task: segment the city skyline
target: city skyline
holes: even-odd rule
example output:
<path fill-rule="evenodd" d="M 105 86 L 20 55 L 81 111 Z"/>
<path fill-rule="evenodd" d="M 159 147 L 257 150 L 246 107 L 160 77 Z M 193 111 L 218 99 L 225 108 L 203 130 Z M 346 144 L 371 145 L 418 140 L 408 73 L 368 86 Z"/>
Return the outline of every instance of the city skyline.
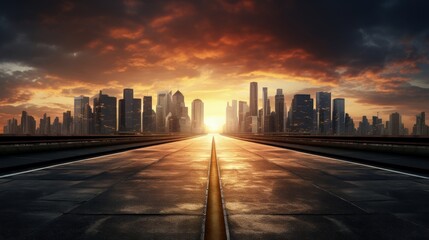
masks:
<path fill-rule="evenodd" d="M 185 105 L 191 106 L 191 99 L 204 99 L 207 121 L 224 123 L 225 103 L 228 99 L 248 100 L 248 82 L 259 82 L 268 88 L 270 97 L 277 88 L 284 89 L 285 101 L 289 106 L 294 94 L 307 93 L 315 100 L 315 92 L 331 92 L 332 96 L 347 99 L 348 113 L 353 116 L 379 115 L 385 120 L 392 112 L 401 112 L 406 128 L 411 128 L 418 112 L 429 112 L 429 99 L 428 28 L 427 1 L 350 1 L 318 2 L 307 4 L 295 1 L 272 1 L 264 3 L 249 0 L 229 1 L 170 1 L 156 2 L 115 0 L 108 3 L 95 1 L 91 3 L 62 1 L 51 3 L 28 1 L 5 2 L 0 4 L 0 112 L 0 125 L 4 125 L 8 119 L 19 116 L 24 108 L 39 120 L 46 113 L 51 116 L 61 116 L 63 109 L 73 108 L 72 97 L 83 95 L 91 97 L 97 94 L 96 90 L 118 98 L 123 88 L 133 88 L 135 96 L 156 95 L 158 89 L 179 89 L 189 95 Z M 258 106 L 261 106 L 262 93 L 258 95 Z M 274 109 L 274 99 L 269 99 Z"/>

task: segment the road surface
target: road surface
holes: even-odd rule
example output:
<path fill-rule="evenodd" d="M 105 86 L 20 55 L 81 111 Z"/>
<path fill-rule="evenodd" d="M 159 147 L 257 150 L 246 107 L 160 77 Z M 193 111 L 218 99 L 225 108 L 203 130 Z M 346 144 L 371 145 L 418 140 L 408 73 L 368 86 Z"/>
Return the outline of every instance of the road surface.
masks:
<path fill-rule="evenodd" d="M 213 136 L 208 135 L 192 139 L 133 150 L 25 172 L 0 177 L 0 239 L 203 239 L 205 231 L 207 200 L 207 193 Z M 229 239 L 429 239 L 429 180 L 423 176 L 400 173 L 260 144 L 252 143 L 215 135 L 215 143 L 225 217 L 225 230 Z"/>

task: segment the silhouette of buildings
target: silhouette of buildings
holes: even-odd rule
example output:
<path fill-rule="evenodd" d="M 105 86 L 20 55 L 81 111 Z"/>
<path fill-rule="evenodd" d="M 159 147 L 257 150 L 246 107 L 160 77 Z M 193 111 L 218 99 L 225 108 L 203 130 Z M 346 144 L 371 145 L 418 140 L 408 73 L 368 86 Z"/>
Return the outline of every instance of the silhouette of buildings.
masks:
<path fill-rule="evenodd" d="M 313 100 L 309 94 L 295 94 L 292 102 L 290 112 L 290 124 L 291 132 L 298 133 L 303 133 L 310 134 L 313 130 L 313 117 L 314 113 L 313 108 Z"/>
<path fill-rule="evenodd" d="M 123 99 L 119 99 L 119 132 L 130 133 L 137 133 L 141 132 L 141 98 L 134 98 L 133 89 L 123 89 Z"/>
<path fill-rule="evenodd" d="M 330 134 L 331 132 L 331 93 L 329 92 L 316 92 L 316 109 L 317 119 L 316 117 L 317 130 L 318 134 L 325 135 Z"/>
<path fill-rule="evenodd" d="M 117 101 L 116 97 L 111 97 L 106 94 L 102 94 L 101 90 L 98 95 L 94 100 L 94 112 L 95 134 L 113 134 L 116 132 L 117 120 Z"/>
<path fill-rule="evenodd" d="M 335 98 L 333 101 L 333 107 L 332 126 L 332 133 L 335 135 L 344 135 L 345 133 L 345 100 L 342 98 Z"/>
<path fill-rule="evenodd" d="M 88 129 L 88 127 L 84 125 L 88 123 L 84 121 L 85 109 L 88 104 L 89 106 L 89 97 L 86 97 L 82 95 L 81 96 L 75 97 L 74 100 L 74 115 L 73 117 L 74 135 L 84 135 L 85 133 L 85 129 Z"/>
<path fill-rule="evenodd" d="M 191 117 L 192 117 L 191 121 L 192 121 L 191 127 L 191 131 L 194 133 L 203 133 L 204 131 L 204 104 L 200 99 L 196 99 L 192 101 L 192 112 Z"/>
<path fill-rule="evenodd" d="M 285 117 L 285 100 L 282 89 L 277 89 L 275 97 L 275 108 L 276 118 L 274 131 L 279 132 L 284 132 L 285 123 L 284 125 Z"/>

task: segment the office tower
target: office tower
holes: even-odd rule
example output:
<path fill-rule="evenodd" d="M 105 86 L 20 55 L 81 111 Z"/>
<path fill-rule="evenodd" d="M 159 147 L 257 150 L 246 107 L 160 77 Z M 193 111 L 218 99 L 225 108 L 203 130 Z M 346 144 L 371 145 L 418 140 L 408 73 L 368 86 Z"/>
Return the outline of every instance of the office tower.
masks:
<path fill-rule="evenodd" d="M 13 135 L 18 134 L 19 130 L 18 123 L 17 119 L 13 118 L 11 119 L 9 119 L 6 126 L 5 125 L 3 130 L 4 134 L 9 134 Z"/>
<path fill-rule="evenodd" d="M 316 92 L 316 103 L 317 119 L 317 123 L 318 133 L 323 135 L 330 134 L 331 132 L 331 93 L 327 92 Z"/>
<path fill-rule="evenodd" d="M 83 125 L 82 134 L 85 135 L 89 135 L 94 133 L 94 121 L 92 109 L 90 105 L 88 104 L 86 104 L 84 109 L 83 122 L 82 127 Z"/>
<path fill-rule="evenodd" d="M 32 116 L 27 116 L 27 126 L 28 132 L 27 134 L 31 135 L 35 135 L 36 133 L 36 121 L 34 117 Z"/>
<path fill-rule="evenodd" d="M 181 108 L 185 106 L 184 97 L 184 96 L 178 89 L 175 94 L 172 97 L 172 106 L 173 104 L 172 111 L 173 115 L 180 116 L 181 116 Z"/>
<path fill-rule="evenodd" d="M 144 96 L 143 99 L 143 132 L 147 132 L 146 133 L 150 132 L 154 132 L 155 130 L 154 126 L 155 122 L 153 120 L 153 115 L 152 117 L 153 112 L 152 105 L 152 96 Z"/>
<path fill-rule="evenodd" d="M 50 135 L 51 133 L 51 123 L 50 116 L 49 118 L 45 112 L 42 119 L 40 119 L 39 124 L 39 134 L 42 135 Z"/>
<path fill-rule="evenodd" d="M 123 99 L 119 99 L 119 132 L 141 132 L 141 98 L 134 98 L 133 93 L 133 89 L 124 89 L 123 94 Z"/>
<path fill-rule="evenodd" d="M 94 130 L 95 134 L 113 134 L 116 132 L 117 120 L 117 101 L 116 97 L 111 97 L 106 94 L 102 94 L 102 91 L 100 91 L 98 96 L 94 100 L 94 120 L 95 128 Z"/>
<path fill-rule="evenodd" d="M 346 113 L 345 116 L 345 134 L 351 136 L 351 135 L 355 135 L 356 133 L 356 131 L 353 119 L 352 119 L 348 113 Z"/>
<path fill-rule="evenodd" d="M 170 105 L 171 101 L 170 98 L 171 94 L 167 91 L 160 91 L 157 96 L 156 115 L 156 126 L 157 132 L 164 132 L 166 131 L 165 126 L 166 125 L 165 120 L 167 116 L 170 111 Z"/>
<path fill-rule="evenodd" d="M 428 127 L 425 122 L 425 112 L 421 112 L 420 114 L 416 115 L 416 122 L 414 128 L 413 134 L 415 135 L 424 136 L 428 135 Z"/>
<path fill-rule="evenodd" d="M 53 124 L 52 122 L 51 131 L 51 135 L 56 136 L 60 136 L 61 134 L 61 124 L 58 117 L 55 117 Z"/>
<path fill-rule="evenodd" d="M 393 136 L 397 136 L 402 135 L 402 126 L 401 117 L 399 113 L 395 112 L 396 113 L 392 113 L 389 118 L 388 129 L 388 134 Z"/>
<path fill-rule="evenodd" d="M 377 136 L 379 136 L 383 135 L 384 125 L 383 127 L 382 119 L 377 116 L 373 116 L 372 119 L 372 135 Z"/>
<path fill-rule="evenodd" d="M 74 99 L 74 115 L 73 119 L 74 133 L 76 135 L 83 135 L 83 118 L 85 110 L 85 106 L 88 105 L 89 105 L 89 97 L 87 97 L 80 95 L 82 96 L 76 97 Z"/>
<path fill-rule="evenodd" d="M 275 97 L 275 110 L 277 119 L 275 128 L 277 132 L 284 132 L 284 118 L 285 112 L 284 114 L 285 108 L 285 103 L 284 96 L 282 90 L 283 89 L 277 89 Z"/>
<path fill-rule="evenodd" d="M 191 126 L 190 119 L 188 113 L 188 109 L 185 105 L 185 101 L 184 96 L 179 90 L 172 96 L 172 114 L 173 118 L 169 121 L 174 124 L 174 126 L 169 128 L 176 132 L 189 132 L 191 128 Z"/>
<path fill-rule="evenodd" d="M 268 101 L 268 91 L 267 87 L 263 87 L 262 90 L 263 97 L 262 102 L 263 107 L 262 108 L 263 112 L 261 116 L 260 115 L 261 121 L 261 128 L 262 132 L 266 132 L 266 129 L 268 129 L 268 126 L 265 126 L 269 124 L 269 122 L 265 122 L 266 118 L 267 115 L 268 117 L 270 113 L 268 110 L 268 105 L 267 107 Z"/>
<path fill-rule="evenodd" d="M 225 132 L 227 133 L 231 133 L 232 131 L 232 115 L 231 117 L 232 113 L 232 108 L 229 103 L 230 102 L 227 102 L 226 111 L 225 128 Z"/>
<path fill-rule="evenodd" d="M 335 98 L 333 101 L 333 107 L 332 126 L 333 134 L 336 135 L 344 135 L 345 133 L 345 100 L 342 98 Z"/>
<path fill-rule="evenodd" d="M 62 135 L 63 135 L 67 136 L 72 134 L 73 132 L 73 119 L 71 115 L 71 111 L 67 111 L 63 113 L 63 118 L 62 131 Z"/>
<path fill-rule="evenodd" d="M 246 127 L 245 126 L 245 118 L 247 111 L 248 113 L 248 108 L 249 108 L 246 101 L 239 101 L 238 106 L 238 131 L 241 132 L 245 132 Z"/>
<path fill-rule="evenodd" d="M 237 110 L 238 112 L 237 100 L 232 100 L 232 104 L 231 108 L 232 106 L 231 112 L 232 110 L 231 114 L 232 118 L 233 132 L 237 132 L 238 124 L 238 115 L 236 114 L 238 114 Z"/>
<path fill-rule="evenodd" d="M 191 125 L 193 134 L 194 133 L 203 133 L 204 131 L 204 103 L 199 99 L 195 99 L 192 103 L 192 125 Z"/>
<path fill-rule="evenodd" d="M 313 129 L 313 117 L 314 113 L 313 108 L 313 99 L 307 94 L 295 94 L 292 102 L 290 112 L 290 127 L 292 132 L 301 133 L 311 133 Z"/>
<path fill-rule="evenodd" d="M 22 111 L 21 120 L 20 132 L 23 134 L 28 134 L 27 119 L 28 115 L 26 111 Z"/>
<path fill-rule="evenodd" d="M 358 135 L 363 136 L 371 135 L 372 131 L 371 127 L 370 126 L 369 122 L 366 116 L 363 116 L 361 122 L 359 122 L 358 130 L 357 131 Z"/>
<path fill-rule="evenodd" d="M 257 116 L 258 114 L 258 86 L 257 82 L 251 82 L 250 85 L 250 96 L 249 100 L 250 106 L 250 116 Z"/>

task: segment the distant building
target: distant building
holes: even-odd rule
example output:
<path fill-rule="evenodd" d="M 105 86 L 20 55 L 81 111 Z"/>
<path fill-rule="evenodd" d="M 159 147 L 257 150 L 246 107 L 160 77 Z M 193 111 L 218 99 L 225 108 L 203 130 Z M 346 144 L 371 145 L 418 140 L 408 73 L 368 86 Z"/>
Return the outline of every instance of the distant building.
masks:
<path fill-rule="evenodd" d="M 355 125 L 353 120 L 347 112 L 345 115 L 345 134 L 349 136 L 352 136 L 356 134 L 356 132 Z"/>
<path fill-rule="evenodd" d="M 290 112 L 290 127 L 292 132 L 299 133 L 311 133 L 313 129 L 313 100 L 309 94 L 295 94 L 292 102 Z"/>
<path fill-rule="evenodd" d="M 73 119 L 74 133 L 76 135 L 84 135 L 84 120 L 83 122 L 85 110 L 86 105 L 89 105 L 89 97 L 86 97 L 82 95 L 74 98 L 74 115 Z"/>
<path fill-rule="evenodd" d="M 285 101 L 282 89 L 277 89 L 275 97 L 275 108 L 276 116 L 275 131 L 278 132 L 282 132 L 286 131 L 284 129 L 285 123 L 284 125 L 285 117 L 284 119 L 285 113 Z"/>
<path fill-rule="evenodd" d="M 167 115 L 171 112 L 172 99 L 172 93 L 168 91 L 160 91 L 159 93 L 158 91 L 156 110 L 156 131 L 159 132 L 166 132 L 168 129 L 165 128 L 166 124 L 166 119 Z"/>
<path fill-rule="evenodd" d="M 334 135 L 344 135 L 345 133 L 345 102 L 344 98 L 335 98 L 333 101 L 333 108 L 332 127 L 332 131 Z"/>
<path fill-rule="evenodd" d="M 366 116 L 363 116 L 361 122 L 359 122 L 359 126 L 357 130 L 357 134 L 361 136 L 367 136 L 372 134 L 372 129 Z"/>
<path fill-rule="evenodd" d="M 155 132 L 155 122 L 153 118 L 152 100 L 152 96 L 144 96 L 143 99 L 143 132 L 147 133 L 151 132 Z"/>
<path fill-rule="evenodd" d="M 247 112 L 248 114 L 249 108 L 246 101 L 239 101 L 238 108 L 238 131 L 241 132 L 245 132 L 247 128 L 245 125 L 246 119 L 245 120 L 246 114 Z"/>
<path fill-rule="evenodd" d="M 318 133 L 323 135 L 330 134 L 331 132 L 331 93 L 329 92 L 316 92 L 316 101 L 317 121 L 317 125 Z"/>
<path fill-rule="evenodd" d="M 124 89 L 123 94 L 123 99 L 119 99 L 119 131 L 122 132 L 136 133 L 141 132 L 141 98 L 134 98 L 133 89 Z"/>
<path fill-rule="evenodd" d="M 377 116 L 373 116 L 372 119 L 372 135 L 376 136 L 380 136 L 384 134 L 384 128 L 383 124 L 382 119 Z"/>
<path fill-rule="evenodd" d="M 195 99 L 192 103 L 192 112 L 191 117 L 192 117 L 191 121 L 192 121 L 191 127 L 191 131 L 194 133 L 202 133 L 205 131 L 204 128 L 204 103 L 199 99 Z"/>
<path fill-rule="evenodd" d="M 94 116 L 95 130 L 95 134 L 113 134 L 116 132 L 117 120 L 117 101 L 116 97 L 111 97 L 106 94 L 102 94 L 102 91 L 100 91 L 98 96 L 94 100 Z"/>
<path fill-rule="evenodd" d="M 401 135 L 403 134 L 402 127 L 401 115 L 399 113 L 395 112 L 396 113 L 392 113 L 389 118 L 388 129 L 388 135 L 397 136 Z"/>
<path fill-rule="evenodd" d="M 73 118 L 71 114 L 71 111 L 67 111 L 63 113 L 62 131 L 62 135 L 67 135 L 65 136 L 72 135 L 73 131 Z"/>
<path fill-rule="evenodd" d="M 40 119 L 39 124 L 39 134 L 42 135 L 51 135 L 51 120 L 49 116 L 45 113 L 42 119 Z"/>
<path fill-rule="evenodd" d="M 429 129 L 425 122 L 425 112 L 421 112 L 420 114 L 416 115 L 416 122 L 413 128 L 413 135 L 421 136 L 425 136 L 429 135 Z"/>
<path fill-rule="evenodd" d="M 251 82 L 250 85 L 250 92 L 249 103 L 250 116 L 258 116 L 258 83 L 256 82 Z"/>
<path fill-rule="evenodd" d="M 51 129 L 51 135 L 56 136 L 60 136 L 61 134 L 61 127 L 62 125 L 59 120 L 59 117 L 55 117 L 55 118 L 52 124 Z"/>

